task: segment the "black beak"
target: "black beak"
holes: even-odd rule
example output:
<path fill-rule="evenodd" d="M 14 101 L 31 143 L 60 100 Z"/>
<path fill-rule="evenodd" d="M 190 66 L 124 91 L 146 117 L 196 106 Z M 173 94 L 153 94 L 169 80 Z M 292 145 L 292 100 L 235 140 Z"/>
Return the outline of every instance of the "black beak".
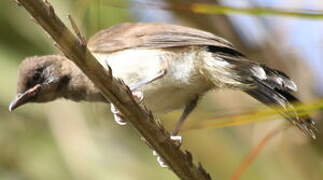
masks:
<path fill-rule="evenodd" d="M 40 92 L 41 86 L 42 85 L 38 84 L 33 87 L 34 88 L 29 89 L 23 93 L 17 94 L 17 95 L 14 100 L 10 103 L 9 107 L 9 111 L 12 111 L 21 106 L 29 102 L 37 97 L 38 93 Z"/>

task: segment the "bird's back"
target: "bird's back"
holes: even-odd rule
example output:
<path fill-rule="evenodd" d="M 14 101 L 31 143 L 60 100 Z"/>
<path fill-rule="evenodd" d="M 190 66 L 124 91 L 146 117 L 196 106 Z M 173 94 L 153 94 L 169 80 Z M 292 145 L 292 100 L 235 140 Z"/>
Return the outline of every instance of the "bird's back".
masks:
<path fill-rule="evenodd" d="M 118 51 L 126 49 L 141 48 L 147 48 L 152 49 L 157 48 L 180 47 L 195 45 L 206 45 L 233 48 L 232 44 L 226 40 L 212 34 L 208 32 L 187 27 L 176 25 L 167 24 L 149 23 L 123 23 L 125 24 L 116 25 L 104 30 L 102 30 L 97 33 L 89 40 L 88 45 L 91 51 L 97 53 L 109 53 Z"/>

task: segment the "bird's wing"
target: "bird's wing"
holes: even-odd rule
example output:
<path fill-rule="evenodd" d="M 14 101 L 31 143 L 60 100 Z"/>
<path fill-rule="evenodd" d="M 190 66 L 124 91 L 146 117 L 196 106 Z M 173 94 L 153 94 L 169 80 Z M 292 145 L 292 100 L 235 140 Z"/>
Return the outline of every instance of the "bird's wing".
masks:
<path fill-rule="evenodd" d="M 224 39 L 216 36 L 211 33 L 191 28 L 176 25 L 164 24 L 155 24 L 133 23 L 126 23 L 118 25 L 112 27 L 101 31 L 95 34 L 88 42 L 88 46 L 92 52 L 97 53 L 109 53 L 131 48 L 162 48 L 177 47 L 195 45 L 201 45 L 214 46 L 226 48 L 233 49 L 233 47 L 231 43 Z"/>

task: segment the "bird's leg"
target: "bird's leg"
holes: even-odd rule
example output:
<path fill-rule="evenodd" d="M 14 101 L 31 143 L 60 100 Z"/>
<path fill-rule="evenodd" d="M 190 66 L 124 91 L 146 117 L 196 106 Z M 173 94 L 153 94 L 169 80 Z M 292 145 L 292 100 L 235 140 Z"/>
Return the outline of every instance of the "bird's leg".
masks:
<path fill-rule="evenodd" d="M 189 102 L 185 107 L 183 112 L 180 117 L 177 121 L 174 129 L 171 134 L 171 139 L 180 145 L 182 142 L 182 137 L 180 136 L 178 136 L 178 134 L 182 127 L 189 114 L 194 110 L 196 106 L 199 99 L 199 96 L 197 96 Z"/>
<path fill-rule="evenodd" d="M 167 71 L 168 70 L 164 69 L 160 71 L 158 72 L 160 73 L 158 73 L 154 76 L 150 78 L 144 79 L 146 80 L 141 81 L 129 86 L 130 90 L 133 91 L 134 91 L 139 88 L 143 86 L 151 83 L 152 82 L 161 78 L 165 75 L 166 75 Z"/>
<path fill-rule="evenodd" d="M 141 91 L 136 91 L 136 89 L 141 88 L 141 87 L 150 83 L 163 77 L 167 73 L 166 69 L 164 69 L 159 72 L 159 73 L 152 77 L 141 81 L 129 86 L 129 87 L 132 92 L 132 94 L 138 102 L 138 103 L 142 103 L 144 95 L 143 94 Z M 127 124 L 124 119 L 124 117 L 120 111 L 112 104 L 111 105 L 111 112 L 113 113 L 115 121 L 120 125 L 125 125 Z"/>
<path fill-rule="evenodd" d="M 182 137 L 178 135 L 179 131 L 180 131 L 182 126 L 190 113 L 193 111 L 197 104 L 199 97 L 200 96 L 197 96 L 189 102 L 185 107 L 183 112 L 180 117 L 176 123 L 175 127 L 171 134 L 170 138 L 173 142 L 177 144 L 178 147 L 180 147 L 182 142 Z M 163 160 L 155 150 L 153 150 L 153 155 L 156 156 L 157 156 L 157 161 L 161 167 L 168 167 L 167 163 Z"/>

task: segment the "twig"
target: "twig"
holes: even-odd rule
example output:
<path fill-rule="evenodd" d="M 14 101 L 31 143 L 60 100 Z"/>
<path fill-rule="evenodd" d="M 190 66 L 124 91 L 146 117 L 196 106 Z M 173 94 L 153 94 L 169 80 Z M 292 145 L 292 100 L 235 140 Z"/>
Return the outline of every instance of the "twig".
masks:
<path fill-rule="evenodd" d="M 71 15 L 68 15 L 68 17 L 74 32 L 81 41 L 83 46 L 87 46 L 87 42 L 85 38 L 78 27 Z"/>
<path fill-rule="evenodd" d="M 208 173 L 199 165 L 198 167 L 194 165 L 190 153 L 181 151 L 177 145 L 170 141 L 170 134 L 161 126 L 157 123 L 150 111 L 145 108 L 138 105 L 132 97 L 132 94 L 127 86 L 120 80 L 116 79 L 111 76 L 111 72 L 107 72 L 99 63 L 84 44 L 81 39 L 73 34 L 56 15 L 52 6 L 47 1 L 37 0 L 18 0 L 21 5 L 32 15 L 43 29 L 48 32 L 66 56 L 76 64 L 101 91 L 102 95 L 117 107 L 126 118 L 139 132 L 151 146 L 161 157 L 166 162 L 170 169 L 174 171 L 180 179 L 187 180 L 207 180 L 211 179 Z"/>

